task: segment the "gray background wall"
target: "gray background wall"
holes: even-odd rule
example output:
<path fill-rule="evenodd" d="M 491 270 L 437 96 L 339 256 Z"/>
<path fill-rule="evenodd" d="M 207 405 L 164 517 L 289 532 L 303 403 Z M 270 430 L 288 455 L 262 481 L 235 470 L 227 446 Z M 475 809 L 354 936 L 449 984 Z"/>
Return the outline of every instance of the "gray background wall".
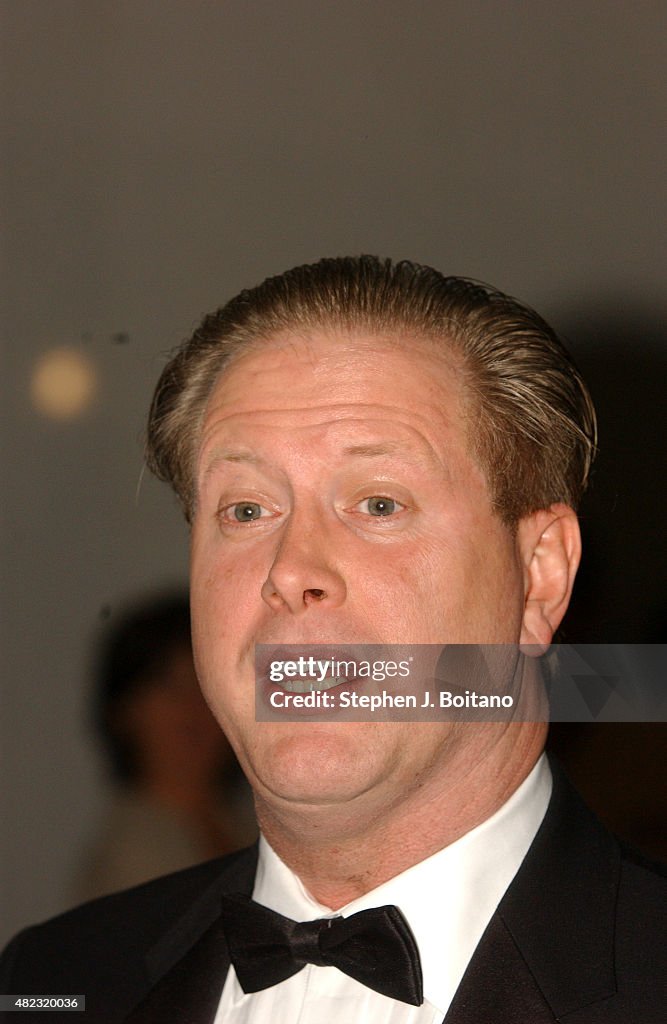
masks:
<path fill-rule="evenodd" d="M 442 269 L 487 280 L 531 302 L 558 325 L 571 316 L 581 325 L 602 310 L 643 309 L 653 324 L 664 318 L 664 114 L 665 22 L 663 2 L 496 2 L 252 0 L 6 0 L 2 5 L 4 187 L 3 191 L 2 554 L 2 899 L 0 941 L 21 925 L 62 909 L 77 854 L 94 825 L 103 795 L 102 777 L 83 723 L 90 643 L 101 622 L 128 594 L 184 578 L 187 568 L 187 534 L 171 495 L 141 474 L 141 433 L 151 391 L 167 350 L 188 333 L 201 314 L 263 276 L 323 255 L 368 251 L 432 263 Z M 33 413 L 27 388 L 38 354 L 63 344 L 81 348 L 98 368 L 99 394 L 87 416 L 57 424 Z"/>

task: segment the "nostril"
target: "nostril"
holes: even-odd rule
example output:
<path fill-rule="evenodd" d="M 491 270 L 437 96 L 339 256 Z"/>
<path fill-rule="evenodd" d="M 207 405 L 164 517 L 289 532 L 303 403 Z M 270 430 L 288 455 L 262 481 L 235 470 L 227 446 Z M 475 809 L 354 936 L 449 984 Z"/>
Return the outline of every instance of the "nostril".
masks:
<path fill-rule="evenodd" d="M 315 588 L 311 588 L 305 591 L 304 597 L 311 595 L 316 600 L 320 601 L 326 596 L 324 590 Z"/>

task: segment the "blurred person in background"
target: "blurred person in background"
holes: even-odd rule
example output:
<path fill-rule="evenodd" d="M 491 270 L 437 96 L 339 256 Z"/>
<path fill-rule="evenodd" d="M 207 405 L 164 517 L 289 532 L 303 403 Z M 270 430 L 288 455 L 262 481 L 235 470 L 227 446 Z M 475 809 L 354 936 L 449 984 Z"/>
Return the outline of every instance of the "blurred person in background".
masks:
<path fill-rule="evenodd" d="M 94 700 L 94 725 L 113 775 L 115 790 L 102 824 L 74 882 L 73 897 L 78 902 L 138 884 L 158 876 L 240 848 L 256 836 L 250 793 L 227 740 L 203 699 L 195 673 L 190 636 L 188 594 L 177 592 L 145 599 L 120 612 L 102 640 L 98 654 Z"/>

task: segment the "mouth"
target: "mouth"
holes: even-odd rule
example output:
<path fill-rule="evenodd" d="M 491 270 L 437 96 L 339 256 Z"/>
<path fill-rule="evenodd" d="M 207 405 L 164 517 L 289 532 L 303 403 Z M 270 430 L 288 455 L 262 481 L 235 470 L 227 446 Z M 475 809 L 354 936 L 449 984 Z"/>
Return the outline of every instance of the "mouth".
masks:
<path fill-rule="evenodd" d="M 281 646 L 260 644 L 255 646 L 255 669 L 257 681 L 277 685 L 291 692 L 309 692 L 314 689 L 328 689 L 345 682 L 353 683 L 358 675 L 358 667 L 365 654 L 365 650 L 357 645 L 307 644 L 302 645 L 286 644 Z"/>
<path fill-rule="evenodd" d="M 304 679 L 299 679 L 283 680 L 281 684 L 282 689 L 289 693 L 297 693 L 301 694 L 315 692 L 322 692 L 330 689 L 343 683 L 349 683 L 353 680 L 341 677 L 328 677 L 322 680 Z"/>
<path fill-rule="evenodd" d="M 274 720 L 287 717 L 294 719 L 316 719 L 323 716 L 331 719 L 340 692 L 347 689 L 358 689 L 364 680 L 359 679 L 359 665 L 365 654 L 364 648 L 357 645 L 309 644 L 298 645 L 291 643 L 282 645 L 256 645 L 255 650 L 256 692 L 256 714 L 260 720 Z M 309 705 L 274 704 L 275 696 L 280 693 L 306 697 Z M 326 698 L 318 697 L 331 691 L 331 696 Z M 322 706 L 320 700 L 334 701 Z M 311 706 L 311 699 L 317 702 Z"/>

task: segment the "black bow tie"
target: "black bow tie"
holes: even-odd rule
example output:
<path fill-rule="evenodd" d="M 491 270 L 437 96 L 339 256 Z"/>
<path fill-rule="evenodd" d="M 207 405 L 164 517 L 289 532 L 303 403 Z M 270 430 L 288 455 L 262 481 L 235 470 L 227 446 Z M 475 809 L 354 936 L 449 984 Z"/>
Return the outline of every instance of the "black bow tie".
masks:
<path fill-rule="evenodd" d="M 423 1001 L 422 974 L 418 948 L 406 920 L 396 906 L 388 906 L 362 911 L 347 918 L 337 917 L 298 923 L 261 905 L 243 894 L 222 897 L 222 923 L 230 954 L 240 985 L 246 993 L 268 988 L 296 974 L 308 963 L 320 966 L 333 966 L 370 988 L 386 996 L 414 1005 L 421 1005 Z"/>

